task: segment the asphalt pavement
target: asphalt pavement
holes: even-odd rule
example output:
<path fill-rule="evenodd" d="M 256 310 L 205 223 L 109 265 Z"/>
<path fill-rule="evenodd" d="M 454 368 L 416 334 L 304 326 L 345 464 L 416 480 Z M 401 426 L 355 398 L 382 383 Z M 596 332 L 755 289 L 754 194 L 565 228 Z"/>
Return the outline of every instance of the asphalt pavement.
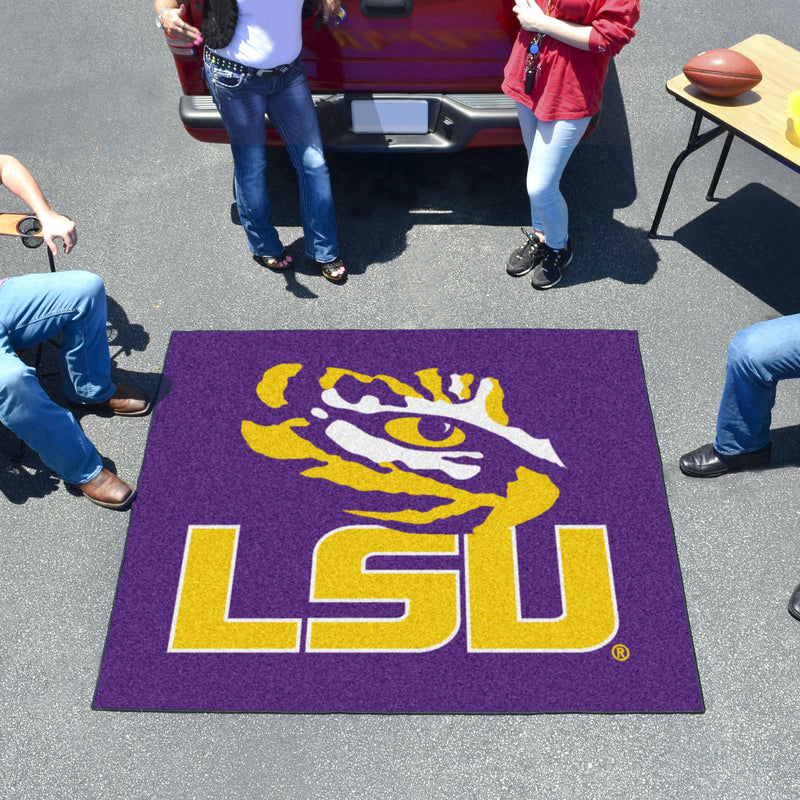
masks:
<path fill-rule="evenodd" d="M 130 513 L 110 513 L 74 495 L 30 455 L 19 469 L 0 457 L 0 798 L 452 798 L 797 798 L 800 775 L 790 748 L 800 710 L 799 625 L 786 611 L 787 598 L 799 580 L 800 382 L 783 383 L 773 417 L 775 466 L 770 470 L 696 482 L 679 474 L 679 456 L 712 438 L 728 340 L 737 329 L 799 309 L 800 182 L 796 173 L 740 142 L 735 141 L 714 202 L 704 199 L 721 141 L 688 158 L 679 173 L 657 240 L 646 237 L 667 171 L 688 137 L 692 114 L 667 95 L 663 86 L 692 55 L 764 32 L 800 49 L 795 2 L 700 4 L 684 0 L 646 2 L 635 41 L 619 56 L 609 80 L 602 128 L 573 156 L 562 185 L 570 204 L 576 256 L 564 281 L 549 293 L 504 273 L 505 256 L 520 243 L 526 216 L 523 151 L 471 151 L 447 156 L 330 156 L 344 254 L 352 270 L 346 285 L 336 287 L 304 267 L 289 276 L 271 274 L 253 262 L 231 213 L 231 161 L 227 146 L 199 144 L 184 132 L 177 115 L 179 84 L 149 2 L 113 6 L 34 2 L 4 5 L 0 33 L 0 151 L 17 156 L 36 176 L 53 206 L 78 221 L 79 245 L 58 264 L 101 273 L 108 288 L 115 378 L 155 391 L 172 330 L 224 329 L 582 328 L 637 329 L 707 710 L 699 715 L 387 716 L 309 716 L 99 712 L 91 705 L 126 537 Z M 84 416 L 81 425 L 123 478 L 137 482 L 150 420 Z M 276 151 L 268 172 L 277 222 L 287 245 L 301 239 L 295 184 L 284 154 Z M 0 275 L 46 269 L 43 252 L 1 242 Z M 23 209 L 5 192 L 2 210 Z"/>

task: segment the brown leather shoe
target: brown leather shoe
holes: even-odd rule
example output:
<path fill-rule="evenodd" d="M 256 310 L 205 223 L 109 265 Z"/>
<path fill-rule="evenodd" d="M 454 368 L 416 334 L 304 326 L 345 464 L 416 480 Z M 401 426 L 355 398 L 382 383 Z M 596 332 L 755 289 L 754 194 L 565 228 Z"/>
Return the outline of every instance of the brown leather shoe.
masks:
<path fill-rule="evenodd" d="M 94 404 L 95 407 L 107 409 L 120 416 L 139 416 L 144 415 L 151 409 L 152 401 L 147 394 L 137 389 L 123 385 L 118 385 L 114 394 L 111 398 L 101 403 Z"/>
<path fill-rule="evenodd" d="M 135 490 L 110 471 L 104 468 L 91 481 L 76 485 L 88 499 L 100 506 L 115 510 L 123 510 L 131 503 L 135 496 Z"/>

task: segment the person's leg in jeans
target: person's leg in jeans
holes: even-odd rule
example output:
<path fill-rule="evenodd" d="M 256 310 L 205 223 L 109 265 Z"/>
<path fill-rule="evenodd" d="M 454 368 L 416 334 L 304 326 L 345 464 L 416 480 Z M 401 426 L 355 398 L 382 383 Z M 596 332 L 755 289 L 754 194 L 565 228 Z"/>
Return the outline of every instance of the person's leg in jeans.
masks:
<path fill-rule="evenodd" d="M 8 279 L 0 287 L 0 421 L 38 453 L 44 463 L 67 482 L 81 484 L 93 479 L 102 469 L 101 457 L 78 425 L 72 414 L 52 401 L 42 389 L 33 369 L 25 365 L 17 355 L 17 351 L 36 345 L 63 331 L 64 344 L 60 352 L 65 393 L 75 402 L 99 403 L 114 395 L 115 387 L 110 378 L 110 362 L 106 332 L 106 312 L 105 293 L 101 279 L 91 273 L 72 271 L 52 274 L 30 275 Z"/>
<path fill-rule="evenodd" d="M 323 150 L 317 115 L 301 62 L 298 61 L 284 76 L 280 89 L 268 97 L 268 112 L 270 119 L 283 140 L 298 176 L 302 221 L 305 239 L 305 251 L 308 258 L 323 263 L 330 263 L 339 256 L 336 220 L 329 173 Z"/>
<path fill-rule="evenodd" d="M 531 222 L 534 232 L 525 244 L 510 255 L 505 270 L 516 278 L 533 270 L 531 285 L 537 289 L 548 289 L 559 282 L 572 259 L 572 247 L 568 234 L 568 215 L 567 204 L 560 191 L 560 180 L 569 158 L 585 132 L 591 119 L 540 121 L 527 106 L 517 103 L 521 131 L 528 155 L 526 183 L 531 209 Z"/>
<path fill-rule="evenodd" d="M 531 206 L 532 225 L 535 232 L 543 234 L 544 240 L 551 249 L 560 250 L 566 246 L 568 238 L 568 211 L 566 202 L 560 191 L 560 181 L 567 162 L 586 131 L 591 117 L 575 120 L 560 120 L 545 122 L 537 119 L 532 110 L 518 103 L 518 113 L 522 133 L 529 159 L 526 184 Z"/>
<path fill-rule="evenodd" d="M 755 324 L 739 332 L 733 337 L 728 350 L 725 384 L 719 410 L 714 448 L 722 455 L 734 455 L 758 451 L 768 445 L 772 410 L 775 401 L 777 384 L 780 380 L 800 377 L 800 313 Z"/>
<path fill-rule="evenodd" d="M 228 132 L 234 164 L 234 179 L 238 212 L 247 238 L 249 248 L 254 255 L 269 258 L 277 257 L 284 251 L 279 234 L 270 221 L 271 207 L 268 195 L 265 174 L 267 159 L 265 115 L 269 93 L 274 87 L 275 79 L 270 76 L 259 78 L 251 74 L 245 75 L 222 69 L 206 62 L 204 69 L 204 76 Z"/>
<path fill-rule="evenodd" d="M 283 140 L 298 176 L 306 255 L 313 260 L 328 264 L 338 258 L 339 253 L 335 215 L 328 171 L 324 156 L 316 113 L 299 58 L 287 72 L 243 75 L 205 64 L 206 79 L 229 135 L 233 157 L 238 211 L 252 252 L 257 256 L 272 258 L 284 252 L 278 233 L 270 221 L 270 204 L 267 191 L 265 173 L 267 158 L 265 112 Z"/>

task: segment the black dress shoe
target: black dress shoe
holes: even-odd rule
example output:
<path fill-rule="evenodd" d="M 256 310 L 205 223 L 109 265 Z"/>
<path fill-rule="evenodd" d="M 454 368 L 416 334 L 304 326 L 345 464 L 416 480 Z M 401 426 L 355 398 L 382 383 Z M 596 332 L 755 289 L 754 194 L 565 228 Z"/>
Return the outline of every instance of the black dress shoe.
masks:
<path fill-rule="evenodd" d="M 790 598 L 788 608 L 789 613 L 796 619 L 800 620 L 800 584 L 795 588 Z"/>
<path fill-rule="evenodd" d="M 765 447 L 753 452 L 733 455 L 721 455 L 715 449 L 711 442 L 698 448 L 682 457 L 679 462 L 680 469 L 685 474 L 692 477 L 716 477 L 738 469 L 766 467 L 770 464 L 771 448 L 770 442 Z"/>

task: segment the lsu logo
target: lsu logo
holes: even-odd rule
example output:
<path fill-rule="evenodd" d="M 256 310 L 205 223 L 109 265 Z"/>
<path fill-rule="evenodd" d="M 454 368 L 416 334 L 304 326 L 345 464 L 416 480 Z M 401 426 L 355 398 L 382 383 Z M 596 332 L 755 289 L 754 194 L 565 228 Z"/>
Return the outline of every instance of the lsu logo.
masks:
<path fill-rule="evenodd" d="M 566 468 L 548 440 L 535 438 L 521 428 L 512 426 L 503 408 L 504 392 L 496 378 L 455 374 L 444 377 L 434 368 L 417 371 L 411 381 L 331 367 L 314 376 L 300 364 L 279 364 L 268 369 L 256 388 L 269 424 L 243 421 L 240 434 L 251 450 L 273 461 L 295 463 L 313 492 L 315 481 L 336 489 L 337 506 L 355 521 L 322 534 L 315 546 L 309 576 L 309 598 L 312 603 L 397 603 L 405 613 L 392 617 L 307 618 L 302 645 L 303 619 L 235 619 L 228 614 L 240 531 L 235 527 L 191 526 L 188 533 L 169 646 L 170 652 L 419 652 L 437 649 L 451 641 L 465 623 L 469 652 L 579 652 L 600 649 L 616 635 L 618 619 L 607 533 L 603 526 L 556 526 L 554 539 L 560 583 L 561 614 L 547 618 L 524 618 L 521 609 L 516 530 L 551 509 L 560 497 L 556 482 Z M 373 556 L 460 557 L 458 569 L 382 569 L 369 565 Z M 462 592 L 467 620 L 461 619 Z"/>

